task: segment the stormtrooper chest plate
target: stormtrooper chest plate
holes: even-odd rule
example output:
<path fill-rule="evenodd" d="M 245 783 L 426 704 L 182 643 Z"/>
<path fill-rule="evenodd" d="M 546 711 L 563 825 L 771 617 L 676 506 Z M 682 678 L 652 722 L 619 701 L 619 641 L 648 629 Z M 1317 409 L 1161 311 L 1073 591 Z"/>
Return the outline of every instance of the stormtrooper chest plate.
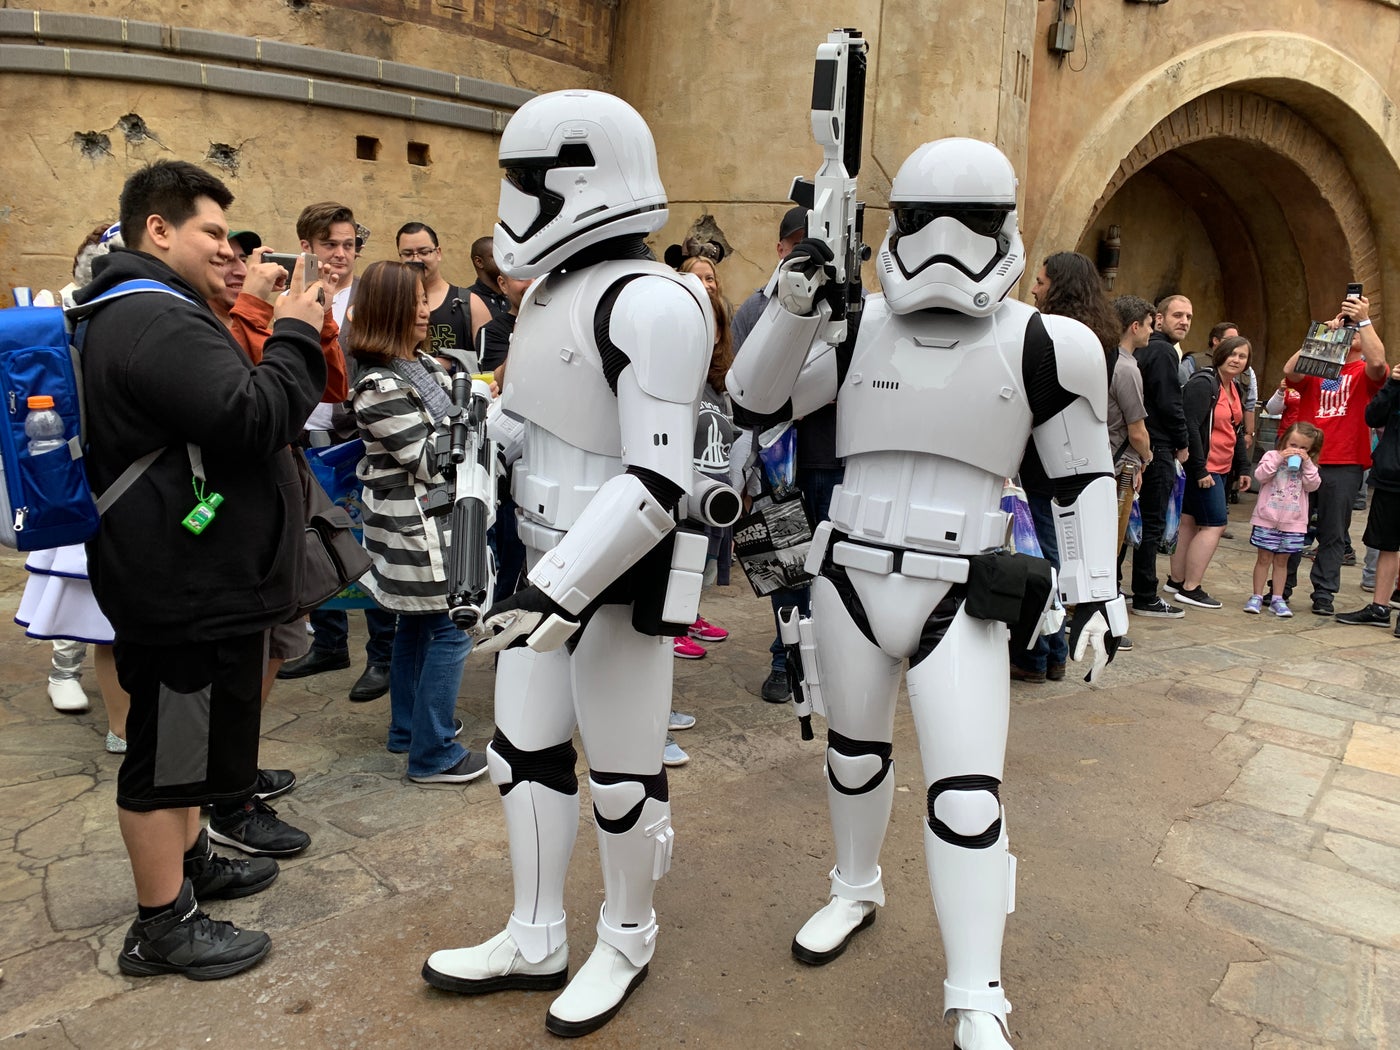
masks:
<path fill-rule="evenodd" d="M 852 362 L 838 395 L 837 455 L 844 458 L 882 452 L 920 453 L 961 462 L 1002 478 L 1012 476 L 1017 471 L 1031 429 L 1032 417 L 1020 371 L 1025 326 L 1032 310 L 1020 303 L 1008 302 L 989 319 L 926 311 L 904 317 L 890 312 L 882 297 L 871 296 L 867 303 Z"/>

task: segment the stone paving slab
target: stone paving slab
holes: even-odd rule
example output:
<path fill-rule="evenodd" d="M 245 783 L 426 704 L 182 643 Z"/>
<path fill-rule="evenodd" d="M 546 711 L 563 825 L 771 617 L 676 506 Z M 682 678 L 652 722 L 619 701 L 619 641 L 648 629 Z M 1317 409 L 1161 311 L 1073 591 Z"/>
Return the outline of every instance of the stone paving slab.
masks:
<path fill-rule="evenodd" d="M 1309 810 L 1324 778 L 1331 769 L 1331 763 L 1325 759 L 1284 747 L 1266 745 L 1247 761 L 1239 776 L 1224 796 L 1233 801 L 1289 816 L 1303 816 Z"/>
<path fill-rule="evenodd" d="M 1299 859 L 1293 853 L 1238 836 L 1230 830 L 1199 821 L 1175 823 L 1168 835 L 1158 861 L 1167 869 L 1190 882 L 1298 916 L 1323 928 L 1377 946 L 1400 950 L 1400 892 L 1383 888 L 1364 878 Z"/>
<path fill-rule="evenodd" d="M 1362 724 L 1356 727 L 1345 755 L 1345 764 L 1400 778 L 1400 729 L 1396 729 Z"/>
<path fill-rule="evenodd" d="M 1256 1018 L 1264 1023 L 1297 1034 L 1326 1046 L 1337 1046 L 1347 1037 L 1349 1013 L 1347 977 L 1343 972 L 1295 959 L 1281 957 L 1259 962 L 1232 963 L 1212 1001 L 1221 1007 Z"/>
<path fill-rule="evenodd" d="M 1312 816 L 1313 820 L 1336 829 L 1400 847 L 1400 804 L 1389 802 L 1369 796 L 1342 790 L 1329 790 L 1322 796 Z"/>

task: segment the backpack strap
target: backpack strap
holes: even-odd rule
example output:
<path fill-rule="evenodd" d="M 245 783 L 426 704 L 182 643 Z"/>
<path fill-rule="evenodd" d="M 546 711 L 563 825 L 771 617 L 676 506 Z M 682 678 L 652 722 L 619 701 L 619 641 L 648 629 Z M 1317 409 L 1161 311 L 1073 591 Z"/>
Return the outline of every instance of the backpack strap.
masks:
<path fill-rule="evenodd" d="M 173 295 L 193 304 L 195 302 L 183 293 L 161 282 L 148 279 L 134 279 L 119 283 L 101 295 L 87 302 L 80 304 L 73 302 L 70 295 L 65 297 L 64 306 L 65 320 L 70 324 L 86 319 L 99 307 L 117 299 L 133 294 L 146 292 L 163 293 Z"/>
<path fill-rule="evenodd" d="M 165 445 L 146 454 L 127 467 L 117 479 L 95 501 L 99 516 L 103 515 L 146 471 L 165 450 Z"/>
<path fill-rule="evenodd" d="M 81 330 L 98 308 L 117 299 L 139 293 L 163 293 L 173 295 L 187 302 L 195 302 L 186 295 L 158 281 L 146 279 L 135 279 L 119 283 L 101 295 L 85 303 L 79 304 L 72 302 L 71 293 L 64 298 L 64 311 L 65 323 L 74 338 L 74 345 L 80 352 L 83 339 Z M 103 515 L 150 467 L 168 446 L 162 446 L 141 457 L 126 468 L 118 477 L 95 501 L 99 516 Z M 198 447 L 190 446 L 192 464 Z M 78 384 L 81 391 L 81 373 L 78 372 Z M 81 366 L 75 359 L 75 371 Z"/>

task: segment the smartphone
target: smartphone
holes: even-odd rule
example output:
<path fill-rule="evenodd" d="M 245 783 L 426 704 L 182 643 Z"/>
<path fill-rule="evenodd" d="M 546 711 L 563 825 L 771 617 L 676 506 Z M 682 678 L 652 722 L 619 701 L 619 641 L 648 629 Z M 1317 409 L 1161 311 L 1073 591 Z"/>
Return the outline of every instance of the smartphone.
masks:
<path fill-rule="evenodd" d="M 305 283 L 309 285 L 319 278 L 319 262 L 317 256 L 313 253 L 276 253 L 268 252 L 263 254 L 261 261 L 267 263 L 275 263 L 283 267 L 287 274 L 289 284 L 298 259 L 304 260 Z"/>
<path fill-rule="evenodd" d="M 1363 285 L 1360 283 L 1350 283 L 1347 285 L 1345 298 L 1350 299 L 1357 299 L 1361 297 L 1363 293 Z"/>

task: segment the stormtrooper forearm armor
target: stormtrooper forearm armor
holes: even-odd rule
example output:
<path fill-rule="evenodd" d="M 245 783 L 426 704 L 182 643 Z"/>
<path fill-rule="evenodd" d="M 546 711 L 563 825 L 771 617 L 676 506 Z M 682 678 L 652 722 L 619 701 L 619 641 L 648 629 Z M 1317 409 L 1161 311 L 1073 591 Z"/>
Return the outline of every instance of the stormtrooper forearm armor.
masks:
<path fill-rule="evenodd" d="M 774 297 L 769 300 L 763 313 L 738 352 L 726 380 L 726 386 L 734 401 L 750 413 L 763 416 L 778 412 L 790 400 L 824 320 L 821 310 L 809 316 L 791 313 Z"/>

